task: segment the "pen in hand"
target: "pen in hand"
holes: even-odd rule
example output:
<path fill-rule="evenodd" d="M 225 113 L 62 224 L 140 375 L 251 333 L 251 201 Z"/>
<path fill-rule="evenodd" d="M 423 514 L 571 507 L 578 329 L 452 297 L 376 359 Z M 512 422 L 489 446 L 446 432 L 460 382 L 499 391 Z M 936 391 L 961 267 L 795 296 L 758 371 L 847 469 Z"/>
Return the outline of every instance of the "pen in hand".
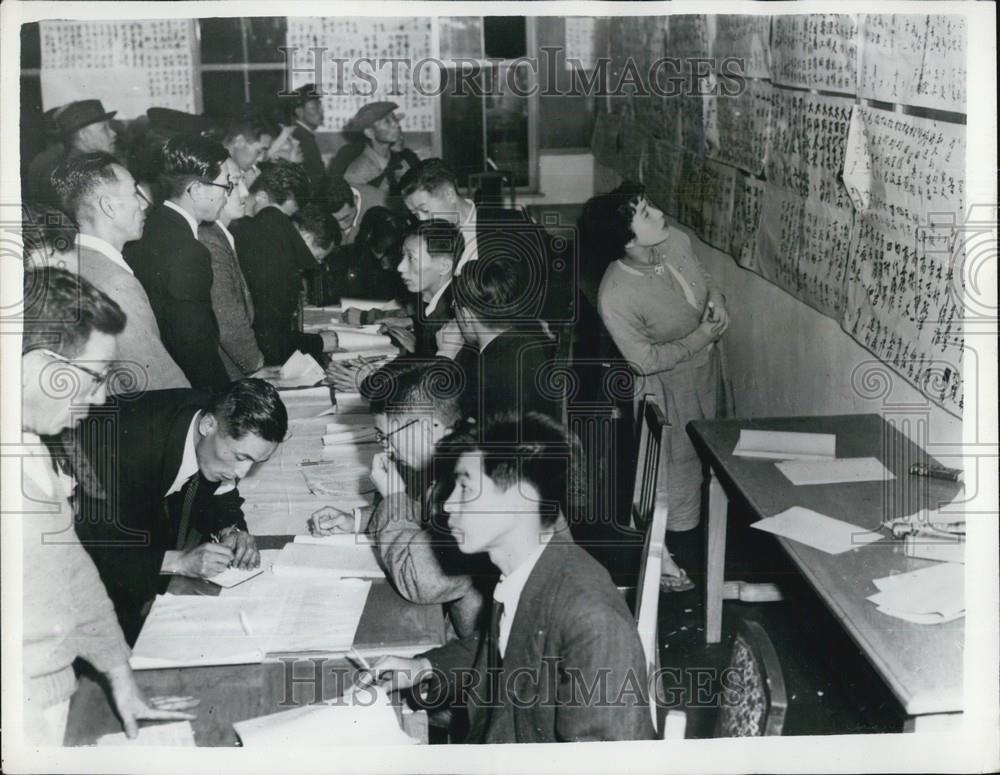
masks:
<path fill-rule="evenodd" d="M 361 670 L 355 678 L 356 683 L 361 682 L 362 686 L 374 686 L 377 682 L 375 673 L 371 665 L 364 656 L 359 653 L 353 646 L 347 653 L 347 658 Z"/>

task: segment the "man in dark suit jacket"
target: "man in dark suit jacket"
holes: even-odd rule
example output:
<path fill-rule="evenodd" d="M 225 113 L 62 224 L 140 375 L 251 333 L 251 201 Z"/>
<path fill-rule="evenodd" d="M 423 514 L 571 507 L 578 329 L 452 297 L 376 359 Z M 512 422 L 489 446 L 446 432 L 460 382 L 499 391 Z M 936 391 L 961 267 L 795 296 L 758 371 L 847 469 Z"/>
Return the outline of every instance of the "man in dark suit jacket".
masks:
<path fill-rule="evenodd" d="M 210 251 L 198 239 L 198 223 L 216 221 L 233 187 L 226 164 L 228 153 L 220 144 L 198 136 L 179 135 L 166 142 L 161 155 L 161 179 L 167 194 L 167 200 L 149 211 L 142 238 L 125 246 L 124 256 L 145 289 L 157 320 L 163 341 L 168 351 L 184 372 L 193 387 L 219 391 L 230 381 L 219 353 L 219 327 L 212 307 L 211 290 L 213 277 Z"/>
<path fill-rule="evenodd" d="M 295 90 L 296 96 L 288 99 L 287 106 L 288 118 L 294 122 L 293 137 L 299 142 L 302 154 L 302 164 L 311 185 L 315 188 L 320 185 L 326 168 L 315 136 L 316 131 L 322 126 L 324 119 L 323 104 L 314 84 L 306 84 Z"/>
<path fill-rule="evenodd" d="M 531 413 L 521 421 L 501 415 L 478 432 L 456 434 L 444 445 L 457 460 L 454 464 L 454 489 L 444 504 L 450 531 L 464 554 L 486 552 L 502 574 L 493 594 L 490 622 L 479 633 L 409 659 L 388 656 L 374 665 L 377 678 L 398 689 L 419 685 L 425 706 L 465 706 L 470 721 L 466 743 L 541 743 L 653 739 L 646 661 L 634 619 L 607 572 L 571 540 L 567 530 L 556 528 L 561 513 L 570 506 L 578 475 L 578 448 L 552 420 Z M 525 446 L 518 443 L 522 425 L 529 425 L 536 444 Z"/>
<path fill-rule="evenodd" d="M 237 485 L 254 464 L 269 459 L 287 432 L 287 413 L 276 390 L 263 380 L 245 379 L 231 384 L 224 392 L 213 395 L 201 390 L 165 390 L 114 399 L 104 423 L 89 422 L 81 426 L 82 444 L 96 473 L 101 492 L 82 490 L 77 517 L 77 534 L 93 558 L 109 593 L 127 639 L 134 643 L 153 597 L 165 588 L 166 573 L 206 579 L 224 570 L 231 563 L 239 567 L 253 567 L 260 561 L 253 537 L 247 531 Z"/>
<path fill-rule="evenodd" d="M 468 345 L 455 359 L 467 373 L 468 385 L 465 395 L 466 414 L 484 422 L 497 412 L 511 411 L 521 414 L 532 410 L 560 420 L 562 413 L 559 385 L 552 370 L 555 365 L 556 346 L 536 318 L 542 303 L 543 290 L 533 284 L 524 256 L 496 255 L 467 264 L 464 272 L 452 280 L 454 316 L 464 342 Z"/>
<path fill-rule="evenodd" d="M 301 165 L 285 161 L 261 163 L 261 172 L 250 187 L 250 197 L 247 201 L 247 211 L 252 217 L 233 222 L 233 235 L 236 239 L 236 252 L 253 299 L 254 311 L 253 330 L 267 366 L 282 365 L 296 349 L 318 358 L 322 356 L 324 348 L 323 337 L 317 334 L 303 334 L 295 330 L 295 321 L 302 292 L 302 273 L 316 271 L 318 263 L 291 218 L 309 198 L 309 181 Z"/>

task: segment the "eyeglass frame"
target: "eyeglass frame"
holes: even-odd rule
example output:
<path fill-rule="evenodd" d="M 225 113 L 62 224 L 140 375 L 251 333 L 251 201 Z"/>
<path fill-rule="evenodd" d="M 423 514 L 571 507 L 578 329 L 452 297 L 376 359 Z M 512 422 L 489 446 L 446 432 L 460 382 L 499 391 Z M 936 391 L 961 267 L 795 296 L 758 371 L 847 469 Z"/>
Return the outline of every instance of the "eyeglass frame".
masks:
<path fill-rule="evenodd" d="M 106 385 L 113 371 L 113 366 L 109 366 L 108 370 L 103 374 L 95 371 L 77 362 L 47 348 L 38 348 L 29 352 L 38 352 L 58 361 L 74 367 L 91 377 L 93 381 L 93 383 L 87 395 L 92 395 L 99 391 L 101 387 Z"/>
<path fill-rule="evenodd" d="M 197 179 L 189 185 L 187 190 L 190 194 L 190 187 L 196 183 L 200 183 L 204 185 L 219 187 L 226 191 L 226 197 L 230 196 L 237 186 L 239 181 L 232 181 L 231 179 L 225 184 L 218 183 L 201 179 Z"/>
<path fill-rule="evenodd" d="M 389 439 L 393 436 L 399 433 L 409 427 L 420 422 L 420 418 L 416 418 L 387 433 L 382 432 L 379 428 L 375 428 L 375 438 L 376 442 L 381 444 L 385 449 L 389 449 Z"/>

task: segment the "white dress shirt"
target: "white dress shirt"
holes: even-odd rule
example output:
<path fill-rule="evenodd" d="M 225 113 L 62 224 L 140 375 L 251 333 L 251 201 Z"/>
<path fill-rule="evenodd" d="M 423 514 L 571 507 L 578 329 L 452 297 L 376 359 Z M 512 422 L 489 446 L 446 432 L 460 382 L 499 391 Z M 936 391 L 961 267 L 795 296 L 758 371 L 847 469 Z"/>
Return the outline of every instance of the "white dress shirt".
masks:
<path fill-rule="evenodd" d="M 499 635 L 498 648 L 502 659 L 504 656 L 520 597 L 533 569 L 552 537 L 552 533 L 547 532 L 540 535 L 540 545 L 531 555 L 508 576 L 501 576 L 494 589 L 493 596 L 494 600 L 503 604 L 504 608 L 499 623 Z"/>
<path fill-rule="evenodd" d="M 173 483 L 164 495 L 166 497 L 181 490 L 186 482 L 199 471 L 199 466 L 196 453 L 196 441 L 197 425 L 203 412 L 198 411 L 193 417 L 186 437 L 181 463 Z M 222 485 L 215 491 L 214 495 L 220 495 L 232 491 L 237 485 L 231 482 Z"/>
<path fill-rule="evenodd" d="M 465 264 L 478 259 L 478 253 L 476 244 L 477 210 L 475 204 L 466 198 L 464 201 L 471 207 L 470 214 L 462 224 L 458 227 L 465 241 L 463 252 L 452 274 L 459 275 Z"/>

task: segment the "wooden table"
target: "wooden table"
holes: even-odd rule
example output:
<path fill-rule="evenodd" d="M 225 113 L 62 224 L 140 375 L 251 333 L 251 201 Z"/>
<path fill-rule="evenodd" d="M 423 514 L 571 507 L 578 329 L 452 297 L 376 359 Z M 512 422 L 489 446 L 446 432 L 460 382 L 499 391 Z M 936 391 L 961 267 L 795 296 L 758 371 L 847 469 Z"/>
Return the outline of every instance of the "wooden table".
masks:
<path fill-rule="evenodd" d="M 882 521 L 907 515 L 951 501 L 961 486 L 952 482 L 909 475 L 910 464 L 930 460 L 925 452 L 876 414 L 737 420 L 693 421 L 687 429 L 708 469 L 708 521 L 706 535 L 706 642 L 720 642 L 728 505 L 730 496 L 742 500 L 756 519 L 772 516 L 794 506 L 802 506 L 870 531 L 878 529 Z M 962 712 L 964 618 L 940 625 L 917 625 L 882 614 L 865 598 L 877 592 L 872 579 L 931 566 L 931 561 L 909 558 L 904 553 L 902 542 L 890 538 L 834 556 L 782 537 L 777 540 L 886 682 L 908 715 L 907 729 L 930 728 L 955 720 L 946 716 Z M 836 457 L 876 457 L 896 476 L 892 481 L 796 487 L 768 460 L 732 456 L 741 429 L 827 433 L 837 435 Z"/>

